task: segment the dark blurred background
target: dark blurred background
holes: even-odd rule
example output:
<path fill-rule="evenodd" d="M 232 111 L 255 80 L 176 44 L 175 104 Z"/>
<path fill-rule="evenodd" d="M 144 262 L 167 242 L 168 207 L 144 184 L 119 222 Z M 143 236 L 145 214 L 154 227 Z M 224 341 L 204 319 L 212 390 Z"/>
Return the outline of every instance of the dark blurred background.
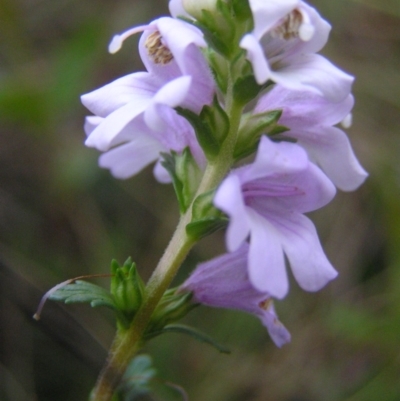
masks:
<path fill-rule="evenodd" d="M 113 316 L 106 310 L 46 303 L 40 322 L 33 321 L 32 316 L 43 294 L 57 283 L 79 275 L 107 273 L 112 257 L 122 262 L 130 255 L 135 260 L 143 277 L 148 278 L 175 227 L 178 212 L 172 188 L 155 182 L 150 168 L 128 181 L 118 181 L 97 167 L 98 152 L 84 147 L 83 119 L 86 113 L 79 100 L 79 96 L 120 76 L 143 68 L 137 54 L 137 38 L 130 38 L 119 53 L 112 56 L 106 52 L 111 35 L 167 13 L 167 0 L 0 0 L 0 401 L 82 401 L 86 399 L 101 367 L 114 332 Z M 200 328 L 233 350 L 229 357 L 179 334 L 169 334 L 152 341 L 146 348 L 153 356 L 159 375 L 159 394 L 142 400 L 182 400 L 179 392 L 163 388 L 163 380 L 181 385 L 194 401 L 400 401 L 400 142 L 398 129 L 400 122 L 400 0 L 316 0 L 311 2 L 333 26 L 331 38 L 323 53 L 335 63 L 356 76 L 354 122 L 348 132 L 357 155 L 370 174 L 366 184 L 354 193 L 339 193 L 331 205 L 313 215 L 328 256 L 340 273 L 338 279 L 316 295 L 303 292 L 293 283 L 289 297 L 277 304 L 280 317 L 292 334 L 293 342 L 282 349 L 276 348 L 257 319 L 238 312 L 198 308 L 185 321 Z M 191 263 L 209 258 L 223 251 L 223 234 L 219 233 L 198 245 L 189 257 Z M 184 280 L 189 270 L 184 267 L 177 280 Z M 109 279 L 93 280 L 107 288 Z"/>

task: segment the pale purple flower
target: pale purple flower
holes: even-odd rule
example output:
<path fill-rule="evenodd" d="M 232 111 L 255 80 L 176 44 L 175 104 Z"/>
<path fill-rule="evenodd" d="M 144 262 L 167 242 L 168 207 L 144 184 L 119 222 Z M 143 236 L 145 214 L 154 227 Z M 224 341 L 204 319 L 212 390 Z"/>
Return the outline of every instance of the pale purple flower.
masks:
<path fill-rule="evenodd" d="M 308 151 L 309 157 L 319 165 L 338 188 L 347 191 L 353 190 L 362 184 L 368 175 L 356 158 L 348 138 L 342 130 L 333 126 L 349 119 L 350 113 L 354 103 L 354 97 L 350 95 L 338 102 L 333 102 L 309 90 L 296 91 L 285 88 L 276 84 L 270 91 L 261 96 L 253 112 L 254 115 L 272 110 L 282 109 L 282 115 L 278 123 L 290 129 L 282 134 L 287 137 L 295 138 L 298 142 L 302 146 Z"/>
<path fill-rule="evenodd" d="M 335 196 L 335 187 L 319 168 L 308 160 L 307 154 L 299 145 L 285 142 L 274 143 L 266 137 L 262 137 L 255 161 L 251 164 L 232 171 L 218 188 L 214 200 L 215 205 L 229 216 L 229 223 L 226 235 L 227 248 L 231 252 L 237 250 L 250 236 L 250 246 L 248 258 L 249 279 L 252 285 L 260 291 L 265 292 L 276 298 L 283 298 L 288 292 L 288 279 L 285 264 L 285 254 L 289 262 L 295 278 L 301 287 L 308 291 L 317 291 L 338 274 L 328 260 L 323 251 L 314 225 L 303 213 L 313 211 L 327 204 Z"/>
<path fill-rule="evenodd" d="M 163 17 L 152 22 L 148 25 L 135 28 L 114 37 L 110 45 L 110 51 L 117 51 L 125 39 L 132 34 L 143 31 L 139 44 L 139 51 L 147 71 L 130 74 L 92 92 L 82 96 L 82 102 L 95 116 L 89 117 L 85 125 L 85 129 L 87 136 L 86 145 L 108 152 L 101 157 L 99 164 L 112 170 L 113 174 L 120 178 L 126 178 L 134 174 L 150 163 L 159 159 L 160 151 L 180 151 L 189 146 L 198 164 L 204 163 L 204 155 L 196 140 L 193 129 L 185 119 L 177 114 L 173 108 L 179 106 L 199 113 L 204 105 L 212 103 L 215 85 L 207 63 L 199 47 L 206 45 L 201 32 L 189 24 L 171 18 Z M 160 174 L 165 177 L 165 171 Z"/>
<path fill-rule="evenodd" d="M 278 319 L 274 307 L 273 302 L 269 294 L 258 290 L 253 286 L 249 280 L 247 269 L 248 245 L 244 243 L 237 251 L 223 255 L 205 263 L 199 265 L 181 287 L 181 291 L 188 291 L 193 293 L 193 302 L 204 304 L 209 306 L 240 310 L 256 315 L 267 329 L 274 343 L 279 347 L 290 341 L 290 334 Z"/>
<path fill-rule="evenodd" d="M 240 46 L 247 51 L 247 57 L 252 65 L 256 80 L 260 85 L 271 80 L 288 88 L 298 90 L 308 89 L 334 100 L 340 100 L 344 98 L 350 93 L 353 77 L 339 69 L 322 56 L 315 53 L 321 50 L 328 40 L 330 25 L 320 16 L 316 10 L 300 0 L 249 0 L 254 22 L 254 30 L 242 38 Z"/>

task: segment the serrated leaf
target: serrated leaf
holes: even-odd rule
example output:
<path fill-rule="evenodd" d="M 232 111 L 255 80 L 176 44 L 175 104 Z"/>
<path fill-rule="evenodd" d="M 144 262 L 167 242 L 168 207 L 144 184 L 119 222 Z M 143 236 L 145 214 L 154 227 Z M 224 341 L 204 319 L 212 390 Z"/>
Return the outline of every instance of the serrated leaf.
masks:
<path fill-rule="evenodd" d="M 121 386 L 119 388 L 119 392 L 123 393 L 124 401 L 132 401 L 140 395 L 148 394 L 151 391 L 150 386 L 150 382 L 156 375 L 156 371 L 153 367 L 152 358 L 148 355 L 138 355 L 130 363 L 124 375 Z"/>
<path fill-rule="evenodd" d="M 188 335 L 200 342 L 205 343 L 212 346 L 220 352 L 228 354 L 231 352 L 228 348 L 216 342 L 213 338 L 206 334 L 198 330 L 186 325 L 178 324 L 171 324 L 164 327 L 161 331 L 156 334 L 159 335 L 166 333 L 179 333 Z"/>
<path fill-rule="evenodd" d="M 78 303 L 89 303 L 92 307 L 101 306 L 105 306 L 116 310 L 116 306 L 113 298 L 110 293 L 101 287 L 94 284 L 79 280 L 71 284 L 68 284 L 63 287 L 58 289 L 48 297 L 50 300 L 63 302 L 67 304 Z"/>

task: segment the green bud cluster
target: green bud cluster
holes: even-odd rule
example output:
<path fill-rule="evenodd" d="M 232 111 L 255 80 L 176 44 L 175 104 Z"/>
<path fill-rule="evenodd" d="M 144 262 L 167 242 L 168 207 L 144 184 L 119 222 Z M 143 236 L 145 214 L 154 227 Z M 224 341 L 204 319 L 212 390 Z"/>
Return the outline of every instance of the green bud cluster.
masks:
<path fill-rule="evenodd" d="M 131 262 L 133 261 L 129 257 L 121 267 L 116 260 L 113 260 L 111 264 L 112 277 L 111 282 L 111 287 L 110 291 L 113 296 L 116 307 L 123 317 L 123 321 L 118 319 L 119 323 L 121 323 L 125 326 L 131 322 L 135 314 L 141 305 L 144 297 L 145 285 L 140 277 L 135 263 Z"/>

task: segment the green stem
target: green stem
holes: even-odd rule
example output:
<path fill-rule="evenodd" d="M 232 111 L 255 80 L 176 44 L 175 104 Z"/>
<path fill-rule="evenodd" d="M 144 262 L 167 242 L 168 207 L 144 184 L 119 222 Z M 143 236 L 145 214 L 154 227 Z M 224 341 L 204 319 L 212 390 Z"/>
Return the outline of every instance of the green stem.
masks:
<path fill-rule="evenodd" d="M 146 287 L 146 296 L 131 325 L 128 329 L 118 331 L 110 350 L 107 361 L 91 394 L 90 401 L 111 401 L 115 390 L 119 383 L 130 361 L 142 345 L 142 339 L 152 314 L 164 293 L 168 288 L 177 271 L 195 242 L 186 232 L 186 226 L 191 220 L 191 206 L 186 213 L 182 215 L 175 232 L 170 242 L 152 275 Z M 221 147 L 219 157 L 208 163 L 195 197 L 200 194 L 212 189 L 218 185 L 230 169 L 233 163 L 233 149 L 235 144 L 243 107 L 234 103 L 231 93 L 227 98 L 227 111 L 230 118 L 230 131 Z"/>

